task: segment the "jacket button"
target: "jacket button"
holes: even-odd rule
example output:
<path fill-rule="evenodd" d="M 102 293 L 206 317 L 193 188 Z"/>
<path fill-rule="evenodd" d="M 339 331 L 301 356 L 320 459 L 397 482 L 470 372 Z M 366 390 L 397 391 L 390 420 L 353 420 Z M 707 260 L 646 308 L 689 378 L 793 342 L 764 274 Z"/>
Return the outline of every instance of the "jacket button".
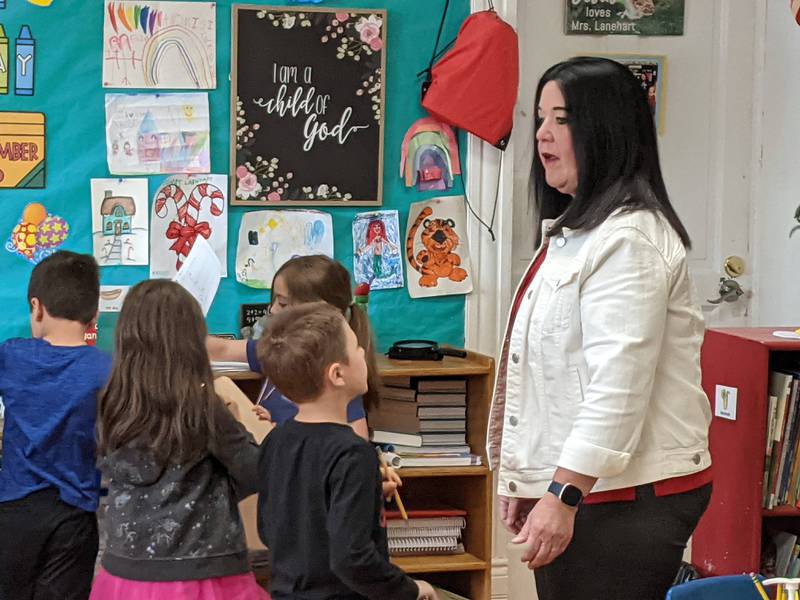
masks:
<path fill-rule="evenodd" d="M 510 425 L 515 427 L 516 426 L 518 425 L 518 421 L 517 417 L 513 416 L 511 416 L 509 420 Z"/>
<path fill-rule="evenodd" d="M 519 362 L 519 356 L 517 353 L 513 353 L 511 358 L 513 363 L 518 364 Z"/>
<path fill-rule="evenodd" d="M 693 463 L 697 465 L 700 464 L 701 460 L 701 456 L 699 454 L 695 454 L 692 458 Z"/>
<path fill-rule="evenodd" d="M 512 481 L 508 483 L 508 488 L 511 492 L 515 492 L 517 488 L 516 483 Z"/>
<path fill-rule="evenodd" d="M 565 246 L 567 242 L 566 238 L 562 236 L 560 236 L 556 238 L 555 242 L 557 247 L 561 248 Z"/>

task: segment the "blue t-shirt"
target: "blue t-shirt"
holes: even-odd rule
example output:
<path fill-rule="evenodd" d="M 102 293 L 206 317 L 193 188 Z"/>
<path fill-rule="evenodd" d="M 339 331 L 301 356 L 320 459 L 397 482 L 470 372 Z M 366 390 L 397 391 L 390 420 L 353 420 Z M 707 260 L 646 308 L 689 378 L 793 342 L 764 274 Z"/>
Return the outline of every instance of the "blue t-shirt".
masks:
<path fill-rule="evenodd" d="M 95 511 L 99 502 L 100 476 L 96 466 L 95 422 L 98 393 L 106 383 L 111 369 L 111 357 L 92 346 L 53 346 L 43 339 L 12 339 L 0 344 L 0 392 L 5 408 L 3 443 L 3 460 L 0 469 L 0 503 L 21 499 L 32 493 L 47 488 L 57 488 L 64 503 L 88 511 Z"/>
<path fill-rule="evenodd" d="M 268 410 L 274 423 L 281 424 L 294 418 L 298 412 L 298 408 L 296 404 L 284 396 L 270 381 L 266 379 L 258 404 Z M 349 403 L 347 409 L 347 418 L 350 423 L 366 418 L 362 397 L 358 396 Z M 257 341 L 252 339 L 247 341 L 246 350 L 249 367 L 254 372 L 261 373 L 261 366 L 256 351 Z"/>

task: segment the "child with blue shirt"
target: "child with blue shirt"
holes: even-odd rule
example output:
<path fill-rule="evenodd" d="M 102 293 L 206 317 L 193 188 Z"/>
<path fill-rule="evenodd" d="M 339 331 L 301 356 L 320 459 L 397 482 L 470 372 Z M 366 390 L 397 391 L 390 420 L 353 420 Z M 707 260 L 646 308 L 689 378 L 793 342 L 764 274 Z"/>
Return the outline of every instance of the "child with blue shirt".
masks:
<path fill-rule="evenodd" d="M 26 600 L 31 598 L 88 599 L 98 547 L 96 512 L 101 478 L 96 467 L 95 421 L 97 396 L 107 381 L 111 365 L 110 357 L 84 342 L 84 332 L 97 316 L 99 296 L 98 267 L 93 257 L 62 250 L 46 258 L 33 269 L 28 286 L 31 339 L 12 339 L 0 344 L 0 392 L 5 408 L 0 489 L 0 599 Z"/>

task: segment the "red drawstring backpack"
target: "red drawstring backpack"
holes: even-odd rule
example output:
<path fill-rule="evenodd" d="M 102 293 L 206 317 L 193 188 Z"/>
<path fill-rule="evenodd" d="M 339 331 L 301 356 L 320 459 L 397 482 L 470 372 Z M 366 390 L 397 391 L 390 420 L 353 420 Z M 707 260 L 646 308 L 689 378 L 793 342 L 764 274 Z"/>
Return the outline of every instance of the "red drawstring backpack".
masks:
<path fill-rule="evenodd" d="M 463 23 L 452 48 L 434 65 L 437 49 L 449 2 L 446 0 L 433 57 L 427 71 L 428 77 L 423 86 L 423 106 L 431 116 L 452 126 L 466 130 L 502 150 L 506 148 L 513 126 L 513 112 L 517 97 L 519 78 L 519 62 L 518 37 L 513 28 L 499 17 L 493 9 L 472 14 Z"/>

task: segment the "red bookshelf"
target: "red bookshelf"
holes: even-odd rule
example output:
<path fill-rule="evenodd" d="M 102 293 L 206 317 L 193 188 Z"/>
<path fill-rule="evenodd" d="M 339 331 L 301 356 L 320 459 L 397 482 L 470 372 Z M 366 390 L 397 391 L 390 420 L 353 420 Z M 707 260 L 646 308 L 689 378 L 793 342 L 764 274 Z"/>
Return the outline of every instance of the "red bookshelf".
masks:
<path fill-rule="evenodd" d="M 800 361 L 800 341 L 774 337 L 773 332 L 786 327 L 758 328 L 710 329 L 706 333 L 701 356 L 704 389 L 710 400 L 713 414 L 716 385 L 738 388 L 736 421 L 713 417 L 710 432 L 710 444 L 714 473 L 714 489 L 708 509 L 699 524 L 692 541 L 692 562 L 704 576 L 723 575 L 759 571 L 763 519 L 783 519 L 781 527 L 800 528 L 800 509 L 790 506 L 782 506 L 764 511 L 762 503 L 769 372 L 774 361 L 785 353 L 796 353 Z"/>

